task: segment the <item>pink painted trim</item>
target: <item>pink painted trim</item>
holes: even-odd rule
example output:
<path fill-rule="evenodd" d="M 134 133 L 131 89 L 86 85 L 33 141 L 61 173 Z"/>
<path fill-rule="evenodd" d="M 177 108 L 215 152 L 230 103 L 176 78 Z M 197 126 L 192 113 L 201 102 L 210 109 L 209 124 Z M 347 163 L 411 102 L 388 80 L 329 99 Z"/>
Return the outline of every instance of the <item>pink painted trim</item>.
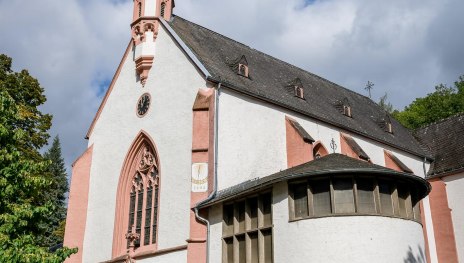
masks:
<path fill-rule="evenodd" d="M 287 116 L 285 117 L 286 135 L 286 142 L 287 158 L 287 162 L 288 168 L 296 166 L 313 160 L 313 148 L 312 144 L 305 142 L 303 137 L 298 132 L 292 124 L 291 121 L 296 122 L 295 120 Z"/>
<path fill-rule="evenodd" d="M 131 24 L 132 38 L 136 46 L 140 44 L 141 43 L 146 42 L 146 38 L 145 34 L 148 32 L 153 32 L 153 41 L 155 41 L 157 37 L 159 29 L 159 22 L 157 18 L 155 17 L 143 17 L 136 20 Z"/>
<path fill-rule="evenodd" d="M 159 176 L 158 189 L 159 193 L 161 193 L 161 169 L 157 149 L 155 144 L 151 137 L 146 132 L 141 130 L 134 140 L 126 155 L 126 157 L 122 167 L 118 185 L 116 200 L 115 223 L 114 228 L 112 257 L 114 258 L 123 255 L 127 252 L 127 243 L 125 236 L 128 227 L 129 197 L 132 185 L 132 178 L 136 171 L 136 168 L 139 163 L 137 161 L 141 151 L 147 143 L 155 156 L 155 161 Z M 140 241 L 140 247 L 136 249 L 136 253 L 143 251 L 153 250 L 157 251 L 158 235 L 155 244 L 143 246 L 143 240 Z M 158 201 L 157 226 L 159 229 L 160 199 L 160 194 L 158 194 Z M 144 224 L 145 209 L 142 213 L 142 221 Z M 142 228 L 142 237 L 144 234 L 144 228 Z M 159 231 L 156 231 L 157 236 Z"/>
<path fill-rule="evenodd" d="M 174 6 L 173 5 L 174 0 L 157 0 L 157 11 L 156 16 L 161 17 L 161 4 L 163 3 L 167 4 L 165 6 L 164 16 L 163 19 L 167 20 L 168 21 L 171 19 Z"/>
<path fill-rule="evenodd" d="M 214 177 L 214 152 L 211 148 L 211 145 L 214 145 L 214 112 L 215 102 L 213 89 L 199 89 L 192 110 L 193 117 L 192 134 L 192 163 L 200 162 L 204 162 L 208 163 L 208 192 L 201 193 L 191 192 L 191 199 L 190 204 L 192 208 L 199 202 L 207 197 L 212 188 Z M 202 222 L 197 221 L 194 211 L 190 211 L 190 232 L 188 241 L 187 262 L 192 263 L 201 263 L 206 262 L 206 240 L 207 236 L 206 227 Z"/>
<path fill-rule="evenodd" d="M 100 116 L 103 109 L 113 89 L 117 79 L 118 79 L 122 69 L 124 63 L 129 53 L 132 49 L 133 44 L 131 39 L 128 45 L 121 61 L 114 76 L 110 85 L 107 91 L 91 124 L 89 128 L 85 137 L 87 140 L 90 137 L 93 131 L 95 125 Z"/>
<path fill-rule="evenodd" d="M 136 71 L 140 78 L 140 79 L 142 86 L 145 86 L 146 82 L 148 78 L 148 74 L 152 66 L 154 58 L 154 56 L 142 56 L 135 59 L 136 67 Z"/>
<path fill-rule="evenodd" d="M 313 150 L 313 158 L 316 159 L 316 155 L 319 154 L 321 158 L 322 157 L 328 155 L 329 153 L 326 148 L 321 141 L 317 141 L 314 143 Z"/>
<path fill-rule="evenodd" d="M 64 246 L 72 248 L 77 247 L 79 251 L 66 260 L 67 263 L 74 263 L 82 262 L 83 246 L 87 216 L 88 200 L 90 176 L 90 171 L 92 163 L 93 145 L 74 162 L 73 166 L 71 184 L 68 205 L 64 242 Z"/>
<path fill-rule="evenodd" d="M 343 133 L 340 133 L 341 152 L 341 153 L 348 156 L 352 158 L 359 159 L 361 160 L 354 150 L 350 147 L 345 138 L 350 135 L 348 135 Z"/>
<path fill-rule="evenodd" d="M 389 168 L 396 171 L 403 172 L 403 171 L 399 165 L 391 158 L 391 153 L 387 152 L 389 151 L 384 150 L 385 167 Z"/>
<path fill-rule="evenodd" d="M 182 246 L 178 246 L 164 249 L 155 250 L 157 251 L 138 252 L 131 258 L 134 259 L 138 259 L 138 258 L 142 259 L 146 257 L 155 257 L 184 250 L 188 249 L 187 248 L 187 245 L 180 245 Z M 123 260 L 125 263 L 129 255 L 125 254 L 127 255 L 122 255 L 118 257 L 102 262 L 105 263 L 121 263 Z"/>
<path fill-rule="evenodd" d="M 435 239 L 438 261 L 440 262 L 453 263 L 457 263 L 458 259 L 452 218 L 451 214 L 451 210 L 449 207 L 447 198 L 446 185 L 440 178 L 429 180 L 429 181 L 432 186 L 432 189 L 429 195 L 429 199 Z"/>
<path fill-rule="evenodd" d="M 134 21 L 145 15 L 145 0 L 135 0 L 134 3 L 133 20 Z M 139 3 L 141 6 L 141 13 L 139 17 L 139 14 Z"/>

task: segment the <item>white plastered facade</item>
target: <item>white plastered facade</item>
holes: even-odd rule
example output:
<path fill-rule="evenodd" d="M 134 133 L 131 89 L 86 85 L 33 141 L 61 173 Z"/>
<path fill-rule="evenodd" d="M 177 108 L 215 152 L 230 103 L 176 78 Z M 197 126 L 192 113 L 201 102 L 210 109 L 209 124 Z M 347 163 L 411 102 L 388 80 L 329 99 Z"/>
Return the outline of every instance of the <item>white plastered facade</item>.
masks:
<path fill-rule="evenodd" d="M 134 50 L 129 52 L 119 75 L 89 138 L 89 144 L 94 146 L 90 178 L 89 200 L 83 252 L 83 262 L 97 262 L 111 259 L 116 198 L 119 178 L 124 160 L 135 137 L 142 129 L 154 140 L 160 162 L 161 175 L 158 241 L 158 249 L 164 249 L 186 245 L 189 231 L 191 146 L 192 140 L 192 106 L 199 88 L 205 87 L 205 80 L 198 74 L 197 70 L 173 41 L 160 24 L 156 45 L 155 59 L 144 88 L 136 78 Z M 140 96 L 146 92 L 151 93 L 151 106 L 145 117 L 139 118 L 136 114 L 136 104 Z M 166 262 L 184 262 L 186 258 L 185 252 L 177 252 L 166 256 Z"/>
<path fill-rule="evenodd" d="M 314 219 L 309 219 L 291 222 L 289 221 L 288 196 L 287 183 L 283 182 L 274 186 L 272 211 L 273 225 L 273 254 L 275 263 L 284 263 L 289 262 L 296 263 L 319 262 L 329 263 L 342 262 L 377 262 L 381 263 L 402 262 L 426 262 L 423 233 L 421 224 L 410 220 L 378 216 L 357 216 L 329 217 Z M 222 205 L 216 205 L 210 209 L 211 235 L 211 262 L 221 262 L 222 258 Z M 417 261 L 406 261 L 411 258 Z"/>
<path fill-rule="evenodd" d="M 321 141 L 329 152 L 334 151 L 330 146 L 332 138 L 337 146 L 335 152 L 341 153 L 340 132 L 348 133 L 363 149 L 375 164 L 385 166 L 384 150 L 390 151 L 394 154 L 418 176 L 424 178 L 424 164 L 427 171 L 429 164 L 420 158 L 358 135 L 347 132 L 321 122 L 224 88 L 219 96 L 219 133 L 218 184 L 219 190 L 233 186 L 245 181 L 267 176 L 287 168 L 285 116 L 295 119 L 316 141 Z M 421 224 L 407 220 L 373 216 L 333 217 L 289 223 L 287 189 L 281 185 L 274 190 L 274 195 L 279 201 L 274 203 L 273 209 L 274 227 L 274 262 L 307 262 L 303 259 L 315 259 L 309 262 L 403 262 L 409 251 L 416 259 L 425 257 L 424 237 Z M 220 262 L 222 246 L 221 240 L 222 230 L 222 207 L 217 206 L 211 210 L 212 237 L 211 242 L 212 262 Z M 431 262 L 436 262 L 436 252 L 432 226 L 428 231 Z M 362 243 L 353 242 L 353 236 L 360 236 Z M 361 254 L 366 250 L 375 251 L 372 255 Z M 332 248 L 332 259 L 324 258 Z M 334 248 L 339 251 L 352 251 L 352 253 L 335 253 Z M 325 238 L 335 241 L 328 247 Z M 431 216 L 426 217 L 427 225 L 431 225 Z M 359 261 L 360 254 L 367 261 Z M 431 213 L 427 207 L 425 213 Z M 295 258 L 287 259 L 294 254 Z M 349 257 L 341 259 L 341 255 Z"/>
<path fill-rule="evenodd" d="M 442 180 L 445 182 L 448 202 L 448 205 L 451 210 L 451 214 L 452 218 L 456 244 L 458 255 L 459 262 L 464 262 L 464 203 L 464 192 L 461 190 L 464 189 L 464 172 L 458 174 L 445 177 Z"/>

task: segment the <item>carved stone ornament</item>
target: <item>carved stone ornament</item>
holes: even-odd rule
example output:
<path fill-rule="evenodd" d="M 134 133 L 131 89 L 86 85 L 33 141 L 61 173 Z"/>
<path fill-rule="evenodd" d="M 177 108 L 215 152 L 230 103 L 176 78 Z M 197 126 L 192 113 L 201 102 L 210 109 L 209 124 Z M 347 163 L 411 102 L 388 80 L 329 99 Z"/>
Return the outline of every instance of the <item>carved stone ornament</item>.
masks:
<path fill-rule="evenodd" d="M 136 71 L 138 75 L 139 73 L 140 80 L 142 85 L 145 86 L 148 76 L 149 71 L 151 68 L 153 63 L 154 57 L 155 56 L 141 56 L 135 60 L 136 66 Z"/>
<path fill-rule="evenodd" d="M 155 162 L 155 158 L 153 154 L 149 149 L 149 148 L 145 146 L 145 147 L 142 154 L 138 169 L 141 172 L 145 173 L 149 171 L 150 169 L 151 168 L 156 165 Z"/>
<path fill-rule="evenodd" d="M 158 33 L 158 21 L 146 18 L 142 18 L 135 21 L 132 25 L 132 38 L 135 44 L 135 45 L 139 45 L 141 43 L 146 41 L 146 38 L 145 33 L 149 32 L 153 32 L 153 41 L 155 41 L 157 37 Z"/>
<path fill-rule="evenodd" d="M 140 239 L 140 234 L 135 232 L 135 225 L 132 225 L 131 231 L 127 233 L 126 234 L 125 236 L 129 243 L 129 249 L 128 253 L 130 253 L 127 255 L 126 262 L 136 262 L 131 259 L 131 255 L 134 253 L 135 243 L 136 241 Z"/>
<path fill-rule="evenodd" d="M 136 262 L 134 258 L 133 260 L 132 257 L 128 255 L 127 255 L 125 260 L 124 263 L 135 263 Z"/>

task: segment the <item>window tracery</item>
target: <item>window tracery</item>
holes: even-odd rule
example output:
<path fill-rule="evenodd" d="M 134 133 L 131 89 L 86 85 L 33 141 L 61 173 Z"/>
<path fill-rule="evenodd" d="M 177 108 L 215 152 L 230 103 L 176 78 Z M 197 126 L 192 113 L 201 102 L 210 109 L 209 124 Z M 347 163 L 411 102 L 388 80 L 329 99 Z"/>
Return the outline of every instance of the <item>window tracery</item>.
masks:
<path fill-rule="evenodd" d="M 138 251 L 141 253 L 150 250 L 156 250 L 158 241 L 157 237 L 158 229 L 158 211 L 160 194 L 160 170 L 159 161 L 155 145 L 149 136 L 142 130 L 135 139 L 126 156 L 124 164 L 122 168 L 119 180 L 116 198 L 116 212 L 114 225 L 113 246 L 112 257 L 115 258 L 125 255 L 132 255 Z"/>
<path fill-rule="evenodd" d="M 145 146 L 141 155 L 138 167 L 132 179 L 132 185 L 129 199 L 130 198 L 128 226 L 127 225 L 128 232 L 134 231 L 140 238 L 135 241 L 135 247 L 144 246 L 156 243 L 157 212 L 159 187 L 159 178 L 154 156 L 147 145 Z"/>

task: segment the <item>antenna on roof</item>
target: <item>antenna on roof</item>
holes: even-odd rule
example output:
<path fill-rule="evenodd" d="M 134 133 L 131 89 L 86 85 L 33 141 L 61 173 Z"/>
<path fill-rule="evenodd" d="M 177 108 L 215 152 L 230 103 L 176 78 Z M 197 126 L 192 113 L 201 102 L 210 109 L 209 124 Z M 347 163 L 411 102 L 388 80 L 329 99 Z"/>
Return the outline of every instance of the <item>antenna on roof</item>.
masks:
<path fill-rule="evenodd" d="M 365 90 L 368 90 L 369 94 L 369 98 L 371 98 L 371 90 L 373 89 L 374 83 L 373 83 L 369 81 L 368 81 L 366 85 Z"/>

